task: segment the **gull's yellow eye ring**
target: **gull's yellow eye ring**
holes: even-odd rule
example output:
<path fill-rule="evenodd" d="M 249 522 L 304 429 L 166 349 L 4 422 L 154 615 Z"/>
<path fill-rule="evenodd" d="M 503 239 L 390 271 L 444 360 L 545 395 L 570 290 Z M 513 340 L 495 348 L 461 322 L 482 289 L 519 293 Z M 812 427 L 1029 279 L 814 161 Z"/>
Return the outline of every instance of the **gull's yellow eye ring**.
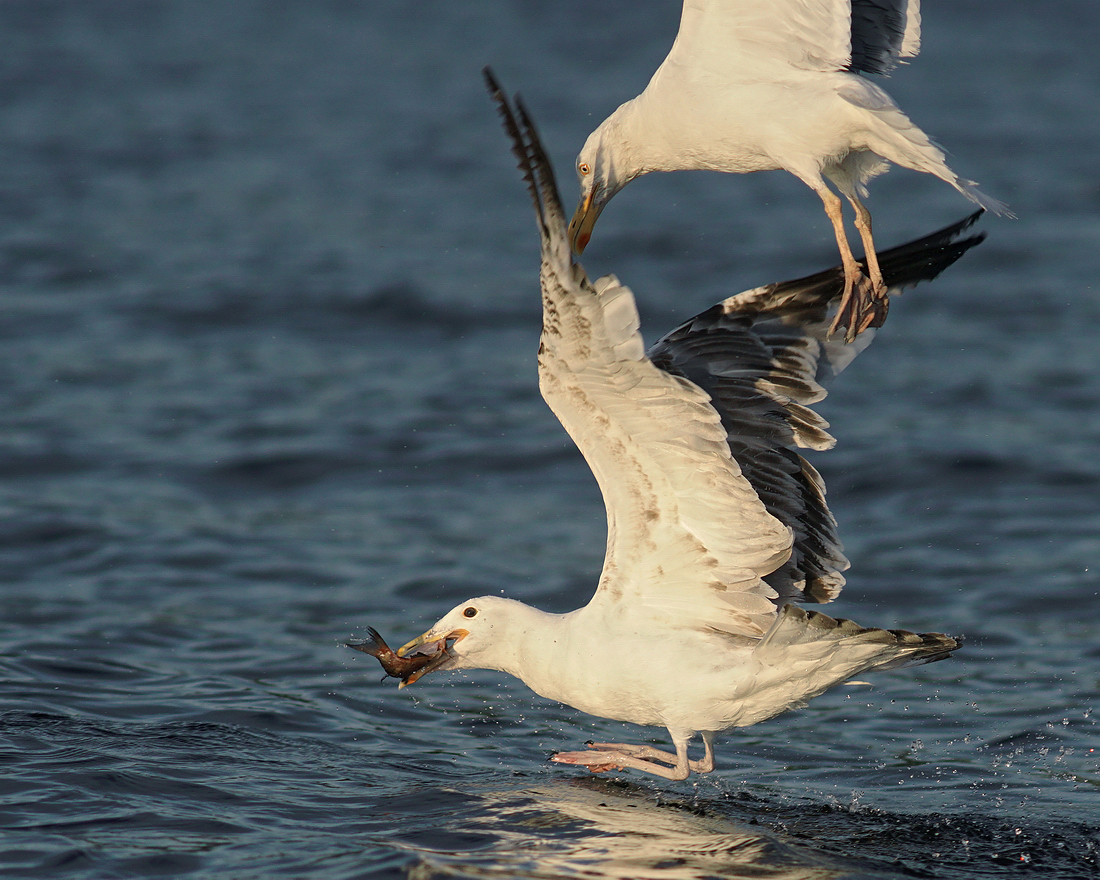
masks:
<path fill-rule="evenodd" d="M 591 168 L 589 164 L 583 162 L 578 164 L 577 168 L 580 175 L 584 176 L 588 176 L 591 172 Z"/>

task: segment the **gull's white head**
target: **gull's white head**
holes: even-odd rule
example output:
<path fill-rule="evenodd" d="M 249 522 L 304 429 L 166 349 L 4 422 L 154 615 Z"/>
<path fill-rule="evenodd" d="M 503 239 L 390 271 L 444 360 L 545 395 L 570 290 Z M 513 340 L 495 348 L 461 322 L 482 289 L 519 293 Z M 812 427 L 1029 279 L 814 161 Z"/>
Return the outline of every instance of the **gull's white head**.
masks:
<path fill-rule="evenodd" d="M 626 135 L 627 122 L 632 116 L 633 102 L 627 102 L 606 119 L 587 139 L 577 158 L 576 169 L 581 189 L 580 202 L 569 225 L 568 234 L 573 253 L 580 255 L 588 244 L 596 221 L 607 203 L 628 183 L 645 170 L 630 159 L 634 154 L 631 142 Z"/>
<path fill-rule="evenodd" d="M 403 658 L 419 646 L 436 642 L 443 642 L 448 659 L 431 667 L 431 671 L 438 669 L 461 669 L 466 668 L 507 669 L 507 659 L 512 653 L 511 639 L 516 637 L 516 628 L 513 624 L 527 612 L 534 610 L 516 601 L 492 596 L 485 596 L 468 600 L 456 606 L 426 632 L 398 649 L 397 654 Z"/>

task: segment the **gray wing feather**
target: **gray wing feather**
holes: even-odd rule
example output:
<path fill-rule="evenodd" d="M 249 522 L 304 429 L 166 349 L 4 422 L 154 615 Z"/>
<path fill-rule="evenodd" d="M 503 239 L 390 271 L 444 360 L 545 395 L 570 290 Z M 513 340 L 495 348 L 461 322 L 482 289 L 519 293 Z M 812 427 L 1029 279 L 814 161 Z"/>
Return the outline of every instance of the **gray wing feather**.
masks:
<path fill-rule="evenodd" d="M 869 73 L 886 74 L 895 68 L 899 58 L 914 57 L 920 50 L 920 13 L 918 0 L 851 0 L 851 57 L 849 69 Z"/>
<path fill-rule="evenodd" d="M 795 532 L 794 552 L 787 564 L 765 579 L 783 598 L 825 603 L 836 596 L 845 582 L 841 573 L 849 566 L 837 535 L 836 522 L 828 508 L 821 476 L 795 449 L 826 450 L 834 445 L 827 423 L 809 407 L 826 396 L 823 384 L 843 369 L 871 340 L 867 332 L 851 343 L 827 336 L 831 318 L 843 289 L 843 272 L 839 267 L 801 279 L 764 286 L 733 296 L 684 323 L 655 343 L 647 353 L 653 363 L 668 372 L 688 379 L 708 393 L 721 418 L 733 456 L 769 512 Z M 891 296 L 920 281 L 933 279 L 985 236 L 959 237 L 979 218 L 980 212 L 927 237 L 880 253 L 880 262 Z"/>

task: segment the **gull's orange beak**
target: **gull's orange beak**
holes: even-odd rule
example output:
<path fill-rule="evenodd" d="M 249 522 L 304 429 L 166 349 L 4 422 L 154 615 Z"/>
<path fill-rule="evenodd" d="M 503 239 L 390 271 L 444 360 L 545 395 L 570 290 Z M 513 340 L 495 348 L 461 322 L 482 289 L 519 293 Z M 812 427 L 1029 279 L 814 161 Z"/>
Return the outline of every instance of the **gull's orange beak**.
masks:
<path fill-rule="evenodd" d="M 568 235 L 573 253 L 577 255 L 581 255 L 591 238 L 593 228 L 604 206 L 597 198 L 600 188 L 597 184 L 584 194 L 568 227 Z"/>
<path fill-rule="evenodd" d="M 470 633 L 464 629 L 457 629 L 445 634 L 438 634 L 430 630 L 399 648 L 395 653 L 400 657 L 404 658 L 414 649 L 429 645 L 435 648 L 435 659 L 430 663 L 416 671 L 400 682 L 398 688 L 402 689 L 452 659 L 448 649 Z M 434 653 L 430 651 L 425 653 Z"/>

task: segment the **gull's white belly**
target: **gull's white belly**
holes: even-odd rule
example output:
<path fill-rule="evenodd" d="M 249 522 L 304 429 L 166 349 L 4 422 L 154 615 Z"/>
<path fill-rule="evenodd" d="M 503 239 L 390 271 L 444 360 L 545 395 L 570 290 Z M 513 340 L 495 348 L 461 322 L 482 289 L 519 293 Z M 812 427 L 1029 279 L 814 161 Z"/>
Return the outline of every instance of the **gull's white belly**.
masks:
<path fill-rule="evenodd" d="M 662 635 L 614 637 L 605 629 L 601 638 L 587 644 L 582 640 L 573 641 L 552 664 L 541 664 L 523 676 L 526 684 L 539 694 L 597 716 L 646 725 L 685 727 L 695 730 L 718 730 L 736 724 L 737 705 L 751 687 L 755 665 L 749 649 L 721 636 L 690 630 L 667 630 Z"/>

